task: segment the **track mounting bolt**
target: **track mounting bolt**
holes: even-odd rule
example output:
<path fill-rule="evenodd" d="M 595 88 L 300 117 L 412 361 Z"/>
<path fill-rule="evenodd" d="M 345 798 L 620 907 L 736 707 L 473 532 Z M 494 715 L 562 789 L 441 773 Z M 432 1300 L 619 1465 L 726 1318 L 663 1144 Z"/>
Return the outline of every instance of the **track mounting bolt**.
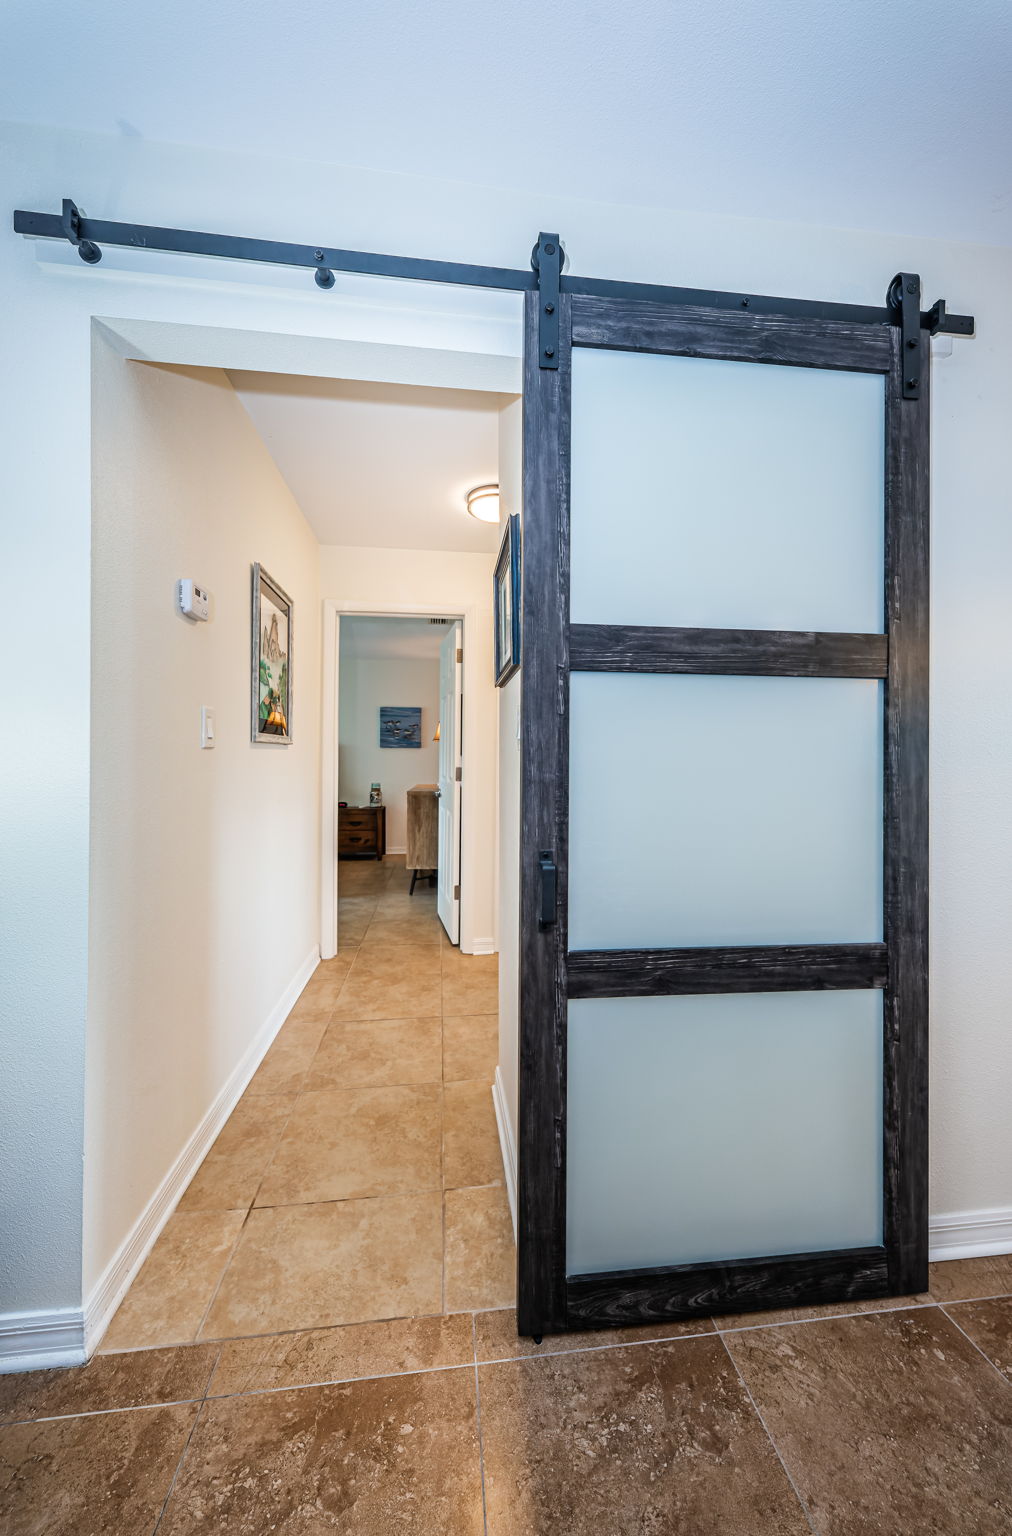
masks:
<path fill-rule="evenodd" d="M 741 299 L 740 304 L 742 308 L 748 308 L 750 304 L 749 298 L 745 297 Z"/>
<path fill-rule="evenodd" d="M 906 383 L 908 388 L 917 388 L 919 384 L 919 378 L 915 376 L 907 378 Z"/>
<path fill-rule="evenodd" d="M 550 315 L 550 314 L 554 313 L 555 307 L 553 303 L 547 303 L 544 307 L 545 313 Z"/>
<path fill-rule="evenodd" d="M 554 356 L 554 348 L 550 347 L 545 347 L 544 352 L 545 356 L 550 358 Z"/>
<path fill-rule="evenodd" d="M 907 347 L 912 350 L 917 348 L 918 344 L 918 338 L 910 338 L 907 342 Z"/>

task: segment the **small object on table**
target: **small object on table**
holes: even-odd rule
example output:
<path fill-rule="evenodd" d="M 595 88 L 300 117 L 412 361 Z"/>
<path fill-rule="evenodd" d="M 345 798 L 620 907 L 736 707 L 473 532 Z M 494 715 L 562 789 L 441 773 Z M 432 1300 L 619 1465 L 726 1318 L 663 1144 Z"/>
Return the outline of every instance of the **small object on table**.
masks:
<path fill-rule="evenodd" d="M 407 793 L 407 810 L 406 867 L 413 874 L 409 894 L 413 894 L 418 876 L 427 876 L 431 884 L 435 884 L 438 861 L 438 787 L 434 783 L 413 786 Z"/>

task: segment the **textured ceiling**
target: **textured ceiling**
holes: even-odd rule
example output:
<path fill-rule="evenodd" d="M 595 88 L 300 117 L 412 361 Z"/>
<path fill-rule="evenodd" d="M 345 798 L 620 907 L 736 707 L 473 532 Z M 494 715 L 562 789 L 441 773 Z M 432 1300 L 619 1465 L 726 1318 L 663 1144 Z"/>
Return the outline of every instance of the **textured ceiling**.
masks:
<path fill-rule="evenodd" d="M 508 397 L 495 393 L 233 371 L 229 379 L 321 544 L 491 553 L 498 545 L 498 528 L 478 522 L 466 512 L 466 492 L 474 486 L 498 480 L 498 415 Z"/>
<path fill-rule="evenodd" d="M 593 198 L 1012 244 L 1012 7 L 1007 0 L 631 0 L 383 0 L 323 7 L 308 0 L 87 0 L 8 0 L 0 25 L 0 117 L 258 153 L 334 162 Z"/>

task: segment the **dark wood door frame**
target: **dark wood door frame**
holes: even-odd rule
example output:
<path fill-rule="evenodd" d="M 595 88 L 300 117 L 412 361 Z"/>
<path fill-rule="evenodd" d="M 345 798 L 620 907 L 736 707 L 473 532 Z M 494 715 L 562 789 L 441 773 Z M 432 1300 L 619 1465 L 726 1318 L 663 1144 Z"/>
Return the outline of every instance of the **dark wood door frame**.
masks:
<path fill-rule="evenodd" d="M 558 369 L 539 367 L 537 293 L 525 299 L 523 695 L 518 1174 L 518 1328 L 523 1335 L 922 1291 L 927 1284 L 927 992 L 928 530 L 929 410 L 927 367 L 921 369 L 919 399 L 903 399 L 902 333 L 897 325 L 756 315 L 630 299 L 561 295 Z M 884 786 L 884 943 L 568 953 L 569 678 L 571 670 L 883 678 L 885 693 Z M 571 365 L 573 345 L 874 373 L 885 377 L 885 636 L 592 625 L 569 623 L 569 560 Z M 860 987 L 883 989 L 883 1246 L 578 1276 L 566 1272 L 567 1005 L 570 998 Z M 555 919 L 545 921 L 544 861 L 556 865 Z M 929 355 L 930 335 L 920 331 L 921 357 Z"/>

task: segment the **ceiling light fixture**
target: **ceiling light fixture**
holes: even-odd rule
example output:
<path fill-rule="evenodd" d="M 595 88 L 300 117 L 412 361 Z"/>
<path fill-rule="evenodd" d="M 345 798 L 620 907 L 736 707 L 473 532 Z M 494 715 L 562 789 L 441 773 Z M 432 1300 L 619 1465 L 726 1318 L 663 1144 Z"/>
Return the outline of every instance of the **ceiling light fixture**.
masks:
<path fill-rule="evenodd" d="M 499 524 L 499 484 L 488 484 L 476 487 L 467 493 L 467 511 L 480 522 Z"/>

